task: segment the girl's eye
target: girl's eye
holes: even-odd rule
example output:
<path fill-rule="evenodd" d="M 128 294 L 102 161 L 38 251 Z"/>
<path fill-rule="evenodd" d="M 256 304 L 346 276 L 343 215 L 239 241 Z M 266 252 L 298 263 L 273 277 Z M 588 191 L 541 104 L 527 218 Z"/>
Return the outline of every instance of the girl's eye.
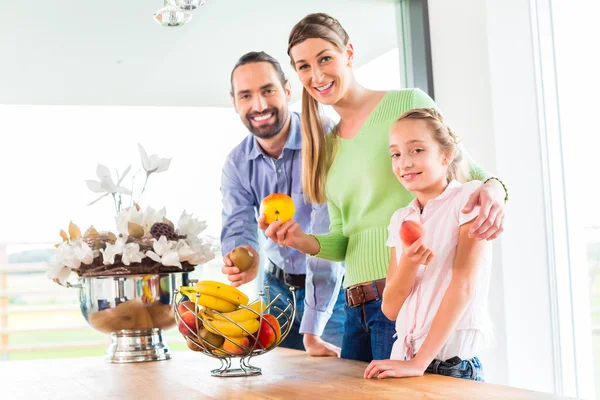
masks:
<path fill-rule="evenodd" d="M 420 153 L 424 151 L 424 149 L 414 149 L 413 152 L 418 153 Z"/>
<path fill-rule="evenodd" d="M 396 158 L 400 156 L 400 154 L 398 153 L 392 153 L 391 156 L 391 158 Z"/>
<path fill-rule="evenodd" d="M 307 64 L 306 64 L 301 65 L 298 69 L 299 70 L 303 70 L 309 67 L 308 66 Z"/>
<path fill-rule="evenodd" d="M 327 62 L 331 60 L 331 56 L 323 56 L 325 57 L 321 58 L 321 61 L 322 63 Z"/>

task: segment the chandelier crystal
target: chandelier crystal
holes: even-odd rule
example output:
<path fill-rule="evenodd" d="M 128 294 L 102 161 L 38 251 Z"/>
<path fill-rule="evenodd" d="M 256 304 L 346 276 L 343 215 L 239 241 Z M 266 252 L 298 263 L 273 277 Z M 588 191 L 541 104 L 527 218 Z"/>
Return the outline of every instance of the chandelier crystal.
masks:
<path fill-rule="evenodd" d="M 167 27 L 177 27 L 182 26 L 191 20 L 192 16 L 191 11 L 183 10 L 177 7 L 169 5 L 162 8 L 155 13 L 154 16 L 155 21 L 161 25 Z"/>
<path fill-rule="evenodd" d="M 169 0 L 170 4 L 179 8 L 183 10 L 187 10 L 191 11 L 196 9 L 196 8 L 205 5 L 207 0 Z"/>
<path fill-rule="evenodd" d="M 183 26 L 191 20 L 192 16 L 192 11 L 201 6 L 206 5 L 207 0 L 164 0 L 164 7 L 157 11 L 154 15 L 154 20 L 162 26 L 169 27 L 176 27 Z"/>

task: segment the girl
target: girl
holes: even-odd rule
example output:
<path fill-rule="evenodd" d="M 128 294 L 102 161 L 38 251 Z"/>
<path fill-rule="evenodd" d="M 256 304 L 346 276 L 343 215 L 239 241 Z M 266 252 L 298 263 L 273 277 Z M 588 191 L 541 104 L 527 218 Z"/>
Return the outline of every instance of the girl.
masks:
<path fill-rule="evenodd" d="M 487 300 L 491 260 L 490 243 L 470 238 L 468 233 L 477 214 L 476 209 L 466 214 L 461 212 L 471 194 L 481 186 L 481 182 L 474 181 L 463 184 L 462 156 L 455 136 L 435 109 L 416 109 L 403 114 L 393 126 L 389 140 L 393 172 L 406 189 L 416 194 L 416 198 L 407 206 L 394 212 L 388 227 L 389 235 L 386 243 L 391 249 L 391 257 L 394 262 L 387 274 L 387 282 L 383 295 L 382 311 L 390 320 L 396 320 L 397 339 L 393 346 L 390 360 L 372 361 L 365 371 L 365 378 L 377 378 L 419 376 L 426 372 L 482 381 L 483 377 L 482 367 L 476 355 L 480 345 L 490 333 L 491 326 L 487 312 Z M 424 229 L 424 236 L 409 245 L 402 243 L 399 232 L 404 221 L 419 221 Z"/>
<path fill-rule="evenodd" d="M 346 319 L 341 357 L 365 361 L 389 358 L 393 342 L 394 324 L 381 312 L 381 297 L 390 260 L 390 253 L 385 244 L 390 217 L 397 208 L 408 204 L 414 197 L 398 181 L 392 172 L 390 159 L 387 155 L 390 128 L 400 115 L 412 108 L 423 107 L 437 108 L 432 99 L 418 89 L 382 92 L 370 90 L 361 86 L 354 78 L 352 67 L 354 50 L 347 34 L 337 20 L 325 14 L 309 14 L 293 28 L 289 38 L 288 49 L 292 65 L 303 85 L 301 125 L 302 137 L 302 178 L 303 192 L 313 204 L 327 201 L 330 219 L 330 233 L 321 235 L 305 235 L 291 220 L 282 225 L 278 220 L 267 227 L 262 216 L 259 220 L 259 226 L 271 240 L 325 260 L 345 262 L 346 270 L 344 281 L 346 301 Z M 486 181 L 472 196 L 465 211 L 469 211 L 477 204 L 481 204 L 479 217 L 472 226 L 474 236 L 483 239 L 493 239 L 502 232 L 504 190 L 501 183 L 470 161 L 470 179 Z M 342 119 L 329 136 L 325 134 L 319 111 L 319 104 L 331 105 Z"/>

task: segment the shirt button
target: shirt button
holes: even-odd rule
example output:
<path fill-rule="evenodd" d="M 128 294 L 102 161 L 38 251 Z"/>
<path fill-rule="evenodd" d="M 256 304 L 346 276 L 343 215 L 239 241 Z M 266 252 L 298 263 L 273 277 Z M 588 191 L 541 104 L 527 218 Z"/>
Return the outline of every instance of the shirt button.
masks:
<path fill-rule="evenodd" d="M 278 169 L 278 173 L 281 173 L 283 171 L 280 169 Z"/>
<path fill-rule="evenodd" d="M 289 263 L 290 262 L 289 259 L 285 259 L 285 263 Z"/>

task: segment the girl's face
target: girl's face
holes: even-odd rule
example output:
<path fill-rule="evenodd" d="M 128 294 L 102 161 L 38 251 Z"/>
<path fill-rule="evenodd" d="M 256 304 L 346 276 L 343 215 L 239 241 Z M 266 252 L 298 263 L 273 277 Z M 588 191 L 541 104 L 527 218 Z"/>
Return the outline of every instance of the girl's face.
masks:
<path fill-rule="evenodd" d="M 411 192 L 423 192 L 440 187 L 445 187 L 447 180 L 447 170 L 451 159 L 446 155 L 442 153 L 439 145 L 432 136 L 431 128 L 426 121 L 418 119 L 404 119 L 395 123 L 392 128 L 389 140 L 393 171 L 404 187 Z"/>
<path fill-rule="evenodd" d="M 352 75 L 348 60 L 352 60 L 353 50 L 350 43 L 344 52 L 340 51 L 338 47 L 326 40 L 318 38 L 310 38 L 292 47 L 290 54 L 294 62 L 294 67 L 302 84 L 309 94 L 321 104 L 334 105 L 344 97 L 352 80 Z"/>

